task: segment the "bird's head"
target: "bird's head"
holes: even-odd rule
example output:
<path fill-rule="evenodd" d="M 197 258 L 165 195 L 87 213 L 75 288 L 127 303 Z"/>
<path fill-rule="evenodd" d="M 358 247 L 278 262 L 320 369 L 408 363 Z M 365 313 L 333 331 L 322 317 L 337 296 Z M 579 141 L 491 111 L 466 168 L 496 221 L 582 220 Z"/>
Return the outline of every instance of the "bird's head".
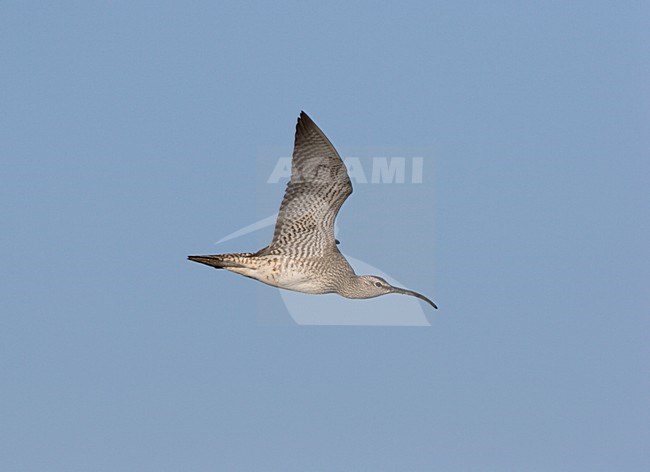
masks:
<path fill-rule="evenodd" d="M 357 284 L 361 285 L 360 290 L 365 296 L 359 298 L 372 298 L 383 295 L 393 293 L 412 296 L 420 299 L 430 304 L 433 308 L 437 308 L 436 304 L 424 295 L 407 289 L 393 286 L 384 279 L 378 276 L 370 275 L 365 275 L 357 277 Z"/>

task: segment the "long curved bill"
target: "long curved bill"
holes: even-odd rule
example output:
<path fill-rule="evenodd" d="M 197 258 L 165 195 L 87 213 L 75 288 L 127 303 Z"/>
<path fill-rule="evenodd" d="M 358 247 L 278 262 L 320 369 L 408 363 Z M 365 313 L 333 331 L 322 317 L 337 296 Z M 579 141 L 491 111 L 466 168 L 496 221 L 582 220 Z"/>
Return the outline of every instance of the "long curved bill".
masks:
<path fill-rule="evenodd" d="M 393 287 L 395 293 L 407 295 L 415 297 L 420 299 L 430 304 L 433 308 L 437 309 L 438 308 L 436 304 L 428 298 L 425 296 L 419 293 L 410 290 L 397 287 Z"/>

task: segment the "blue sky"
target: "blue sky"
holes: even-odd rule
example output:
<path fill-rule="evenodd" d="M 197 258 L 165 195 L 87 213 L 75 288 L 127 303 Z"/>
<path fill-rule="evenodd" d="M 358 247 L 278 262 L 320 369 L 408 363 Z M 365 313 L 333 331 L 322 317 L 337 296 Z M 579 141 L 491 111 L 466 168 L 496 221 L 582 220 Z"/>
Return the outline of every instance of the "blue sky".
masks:
<path fill-rule="evenodd" d="M 0 85 L 0 209 L 2 217 L 0 288 L 0 469 L 15 471 L 336 470 L 483 471 L 642 471 L 650 467 L 650 344 L 649 159 L 649 8 L 642 2 L 413 2 L 391 6 L 373 2 L 141 3 L 117 2 L 4 2 L 0 10 Z M 430 295 L 441 309 L 424 311 L 430 327 L 299 326 L 291 320 L 275 289 L 185 261 L 186 254 L 256 250 L 271 237 L 271 228 L 215 247 L 214 241 L 277 210 L 284 185 L 266 185 L 262 163 L 290 150 L 298 111 L 306 110 L 343 152 L 412 156 L 424 149 L 424 182 L 418 185 L 357 185 L 339 220 L 343 252 L 382 269 L 408 287 Z"/>

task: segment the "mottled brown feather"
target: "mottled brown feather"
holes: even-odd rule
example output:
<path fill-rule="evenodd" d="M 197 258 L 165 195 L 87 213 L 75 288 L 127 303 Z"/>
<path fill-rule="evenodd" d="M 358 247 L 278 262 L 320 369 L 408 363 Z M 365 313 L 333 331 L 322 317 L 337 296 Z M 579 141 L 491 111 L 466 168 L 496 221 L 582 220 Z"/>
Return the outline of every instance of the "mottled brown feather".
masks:
<path fill-rule="evenodd" d="M 321 256 L 337 251 L 334 235 L 334 221 L 342 205 L 352 192 L 352 186 L 345 165 L 330 141 L 306 113 L 301 112 L 296 125 L 291 178 L 287 186 L 277 219 L 272 243 L 259 254 L 287 254 L 303 256 Z"/>

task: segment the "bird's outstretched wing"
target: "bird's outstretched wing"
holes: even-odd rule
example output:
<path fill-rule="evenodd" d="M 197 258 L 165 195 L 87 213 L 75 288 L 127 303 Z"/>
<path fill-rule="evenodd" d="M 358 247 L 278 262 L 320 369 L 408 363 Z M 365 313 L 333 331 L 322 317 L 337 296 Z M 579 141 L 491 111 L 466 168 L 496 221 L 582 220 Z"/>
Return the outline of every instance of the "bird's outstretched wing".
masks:
<path fill-rule="evenodd" d="M 334 222 L 338 212 L 346 198 L 352 193 L 352 186 L 345 165 L 329 140 L 306 113 L 302 112 L 297 122 L 292 163 L 292 173 L 290 181 L 287 186 L 277 219 L 272 243 L 262 251 L 266 254 L 291 254 L 307 256 L 321 256 L 333 251 L 337 251 L 334 235 Z"/>

